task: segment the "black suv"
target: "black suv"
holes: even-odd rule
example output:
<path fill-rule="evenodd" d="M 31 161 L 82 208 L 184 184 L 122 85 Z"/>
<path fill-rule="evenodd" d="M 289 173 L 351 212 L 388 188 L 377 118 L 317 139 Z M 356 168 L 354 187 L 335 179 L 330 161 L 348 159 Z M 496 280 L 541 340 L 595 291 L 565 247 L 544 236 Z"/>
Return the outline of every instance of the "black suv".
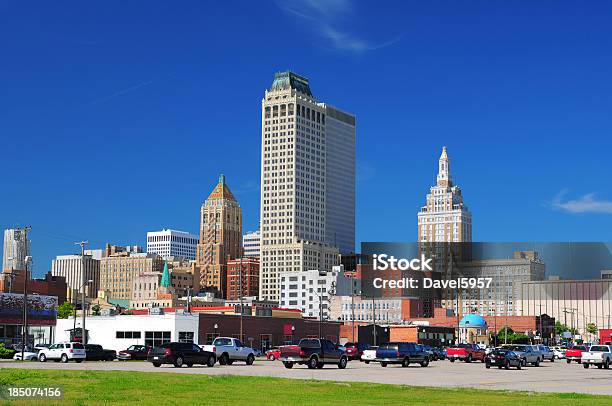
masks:
<path fill-rule="evenodd" d="M 180 368 L 184 365 L 191 367 L 195 364 L 201 364 L 212 368 L 216 362 L 216 357 L 215 353 L 203 350 L 197 344 L 189 343 L 169 342 L 153 348 L 148 355 L 147 360 L 152 363 L 154 367 L 158 367 L 162 364 L 172 364 L 176 367 Z"/>

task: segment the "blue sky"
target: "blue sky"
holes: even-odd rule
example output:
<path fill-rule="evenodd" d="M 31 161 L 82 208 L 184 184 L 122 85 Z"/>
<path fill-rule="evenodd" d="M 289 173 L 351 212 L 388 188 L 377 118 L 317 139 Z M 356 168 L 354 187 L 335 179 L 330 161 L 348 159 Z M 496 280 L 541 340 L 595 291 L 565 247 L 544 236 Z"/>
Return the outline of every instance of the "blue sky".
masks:
<path fill-rule="evenodd" d="M 200 206 L 223 172 L 243 208 L 245 231 L 256 228 L 259 220 L 260 124 L 261 97 L 276 71 L 290 69 L 309 77 L 316 98 L 356 114 L 358 122 L 357 177 L 357 241 L 413 241 L 416 237 L 416 215 L 434 178 L 442 145 L 448 146 L 454 179 L 461 186 L 473 216 L 475 241 L 609 241 L 612 227 L 611 159 L 612 51 L 612 5 L 608 2 L 535 1 L 531 2 L 448 1 L 351 2 L 346 0 L 314 1 L 222 2 L 25 2 L 5 1 L 0 4 L 0 83 L 0 141 L 3 165 L 0 226 L 31 225 L 36 274 L 46 272 L 54 255 L 76 252 L 73 241 L 89 239 L 93 248 L 107 243 L 144 245 L 146 231 L 166 227 L 197 232 Z"/>

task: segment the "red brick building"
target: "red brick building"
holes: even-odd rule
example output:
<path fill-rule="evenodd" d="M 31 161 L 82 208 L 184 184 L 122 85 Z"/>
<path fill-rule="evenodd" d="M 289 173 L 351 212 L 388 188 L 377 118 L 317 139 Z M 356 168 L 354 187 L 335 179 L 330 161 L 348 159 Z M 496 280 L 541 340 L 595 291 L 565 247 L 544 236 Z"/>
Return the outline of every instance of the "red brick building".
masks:
<path fill-rule="evenodd" d="M 260 264 L 258 258 L 244 258 L 240 259 L 227 260 L 227 284 L 226 291 L 228 300 L 238 300 L 240 297 L 240 287 L 242 287 L 242 297 L 257 296 L 259 288 L 259 272 Z M 240 281 L 240 276 L 242 276 L 242 284 Z"/>
<path fill-rule="evenodd" d="M 30 272 L 27 287 L 28 294 L 34 294 L 54 296 L 58 296 L 58 304 L 62 304 L 66 301 L 67 289 L 67 285 L 65 277 L 51 275 L 51 272 L 48 272 L 43 279 L 31 279 Z M 0 293 L 23 293 L 26 271 L 6 270 L 0 274 Z"/>

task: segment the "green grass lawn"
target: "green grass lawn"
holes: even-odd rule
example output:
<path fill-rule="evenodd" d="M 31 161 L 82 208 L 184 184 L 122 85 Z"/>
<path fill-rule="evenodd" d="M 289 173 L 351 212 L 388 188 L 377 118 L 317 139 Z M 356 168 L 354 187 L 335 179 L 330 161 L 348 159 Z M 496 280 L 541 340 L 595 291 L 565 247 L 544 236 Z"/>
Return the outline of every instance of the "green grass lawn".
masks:
<path fill-rule="evenodd" d="M 611 397 L 576 394 L 556 394 L 464 389 L 447 389 L 346 382 L 299 380 L 262 377 L 193 375 L 187 374 L 108 371 L 73 371 L 29 370 L 2 368 L 0 372 L 0 386 L 48 386 L 61 385 L 64 389 L 64 400 L 60 403 L 79 404 L 154 404 L 160 406 L 169 404 L 264 405 L 339 405 L 343 404 L 358 405 L 430 404 L 453 405 L 546 405 L 570 402 L 574 405 L 611 405 Z M 29 401 L 30 404 L 51 404 L 47 400 Z M 26 401 L 10 402 L 4 400 L 4 404 L 20 404 Z"/>

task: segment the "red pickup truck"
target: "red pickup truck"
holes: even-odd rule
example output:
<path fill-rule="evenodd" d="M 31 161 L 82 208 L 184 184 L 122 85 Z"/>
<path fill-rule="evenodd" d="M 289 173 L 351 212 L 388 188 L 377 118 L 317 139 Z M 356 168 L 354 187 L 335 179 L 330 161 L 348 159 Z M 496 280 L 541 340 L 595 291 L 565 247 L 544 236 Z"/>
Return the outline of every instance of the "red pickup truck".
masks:
<path fill-rule="evenodd" d="M 481 349 L 478 345 L 474 344 L 460 344 L 454 347 L 448 348 L 447 355 L 450 361 L 453 362 L 457 359 L 462 360 L 468 363 L 474 360 L 480 360 L 481 362 L 485 362 L 485 350 Z"/>
<path fill-rule="evenodd" d="M 582 353 L 584 351 L 588 351 L 589 349 L 587 346 L 583 345 L 576 345 L 566 350 L 566 361 L 568 364 L 572 362 L 570 361 L 574 361 L 577 363 L 581 363 Z"/>

